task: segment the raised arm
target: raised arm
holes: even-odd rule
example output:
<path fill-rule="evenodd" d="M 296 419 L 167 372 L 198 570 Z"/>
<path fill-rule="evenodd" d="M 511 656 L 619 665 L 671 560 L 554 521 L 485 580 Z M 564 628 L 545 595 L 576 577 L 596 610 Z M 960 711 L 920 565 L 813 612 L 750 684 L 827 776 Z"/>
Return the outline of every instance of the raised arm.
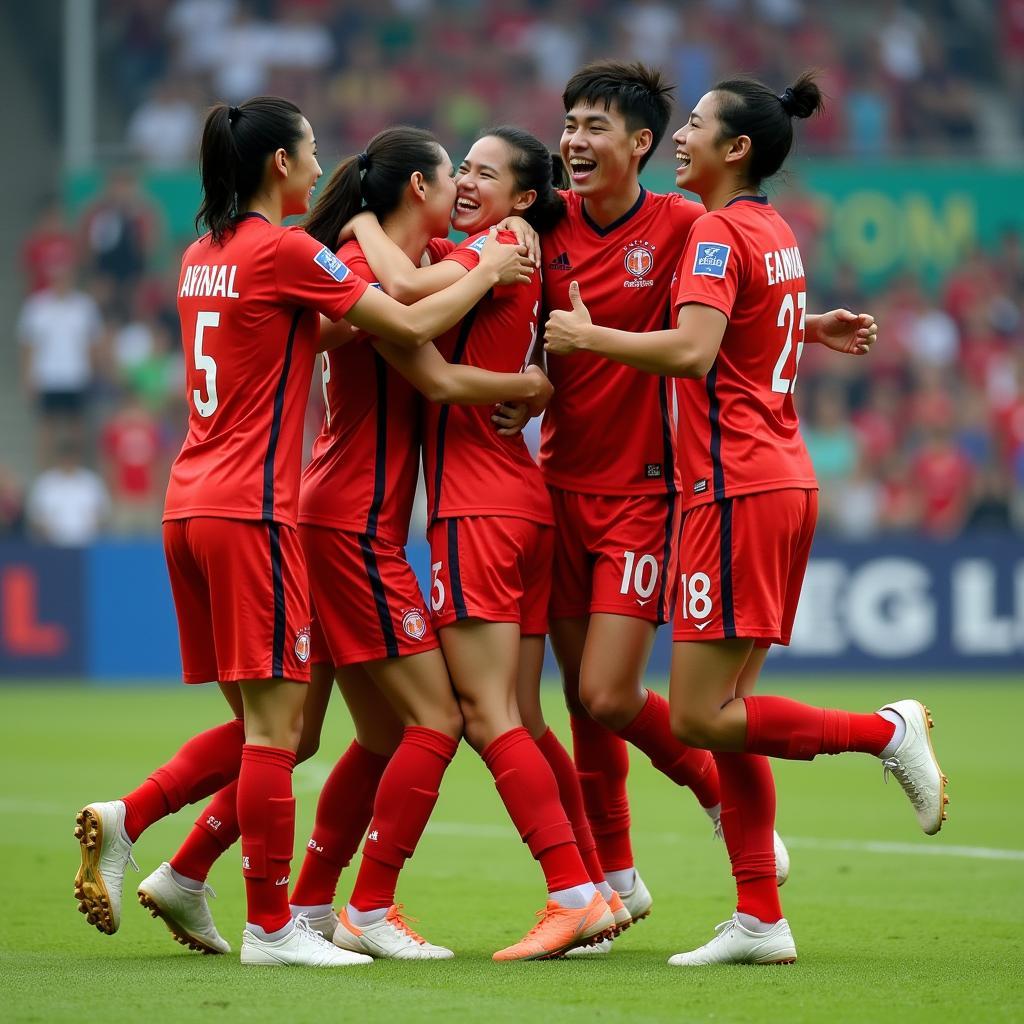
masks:
<path fill-rule="evenodd" d="M 378 342 L 374 345 L 385 359 L 430 401 L 442 404 L 467 405 L 488 405 L 505 402 L 521 402 L 531 410 L 531 415 L 537 415 L 544 409 L 552 393 L 551 384 L 539 367 L 532 367 L 524 373 L 499 373 L 468 365 L 448 363 L 432 343 L 413 350 L 384 342 Z"/>
<path fill-rule="evenodd" d="M 363 251 L 365 257 L 385 292 L 401 302 L 409 304 L 440 291 L 454 283 L 467 273 L 466 269 L 452 260 L 418 267 L 385 232 L 374 214 L 364 211 L 352 219 L 347 225 Z"/>
<path fill-rule="evenodd" d="M 377 337 L 408 347 L 419 347 L 438 336 L 461 319 L 491 288 L 499 284 L 528 283 L 533 271 L 531 262 L 519 253 L 519 246 L 502 244 L 496 241 L 496 229 L 492 228 L 481 251 L 479 265 L 442 291 L 405 306 L 377 288 L 368 289 L 344 316 L 349 323 Z"/>

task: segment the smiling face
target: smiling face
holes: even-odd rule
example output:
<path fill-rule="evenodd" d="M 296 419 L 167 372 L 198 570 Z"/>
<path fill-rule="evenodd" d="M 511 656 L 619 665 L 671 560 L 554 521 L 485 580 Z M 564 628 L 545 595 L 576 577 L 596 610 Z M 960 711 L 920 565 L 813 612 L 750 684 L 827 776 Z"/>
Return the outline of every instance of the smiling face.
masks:
<path fill-rule="evenodd" d="M 503 140 L 493 136 L 486 136 L 476 141 L 460 166 L 456 177 L 457 199 L 452 215 L 452 224 L 457 230 L 470 234 L 485 230 L 514 213 L 519 214 L 531 204 L 536 195 L 532 190 L 525 192 L 518 189 L 515 174 L 511 166 L 511 153 L 509 147 Z"/>
<path fill-rule="evenodd" d="M 294 156 L 284 155 L 284 166 L 288 169 L 282 188 L 282 213 L 285 217 L 308 212 L 313 191 L 317 181 L 322 174 L 322 170 L 317 160 L 316 142 L 310 123 L 303 116 L 301 120 L 302 128 L 302 136 L 297 144 Z M 273 158 L 278 159 L 282 151 L 278 151 Z"/>
<path fill-rule="evenodd" d="M 710 92 L 705 94 L 694 108 L 687 122 L 672 136 L 676 146 L 676 186 L 703 196 L 714 190 L 726 176 L 735 173 L 744 155 L 749 152 L 749 138 L 743 135 L 738 138 L 722 137 L 722 126 L 717 116 L 718 93 Z"/>
<path fill-rule="evenodd" d="M 640 157 L 649 149 L 653 139 L 650 129 L 629 130 L 624 117 L 613 104 L 607 111 L 601 103 L 594 107 L 580 101 L 565 114 L 565 124 L 560 143 L 560 153 L 570 176 L 572 190 L 585 197 L 597 198 L 613 195 L 634 187 L 637 177 Z"/>

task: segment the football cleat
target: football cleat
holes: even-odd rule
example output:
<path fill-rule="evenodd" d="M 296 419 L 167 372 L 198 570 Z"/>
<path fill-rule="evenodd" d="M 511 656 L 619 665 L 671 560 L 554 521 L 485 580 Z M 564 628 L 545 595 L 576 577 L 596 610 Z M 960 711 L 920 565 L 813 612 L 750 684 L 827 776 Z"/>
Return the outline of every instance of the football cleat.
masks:
<path fill-rule="evenodd" d="M 901 700 L 885 706 L 881 710 L 894 712 L 902 718 L 906 726 L 905 736 L 894 754 L 883 761 L 883 779 L 887 781 L 890 774 L 895 777 L 911 802 L 922 830 L 929 836 L 938 833 L 947 817 L 945 807 L 948 802 L 944 789 L 948 782 L 937 761 L 930 739 L 930 731 L 934 724 L 928 709 L 915 700 Z"/>
<path fill-rule="evenodd" d="M 431 960 L 450 959 L 454 957 L 453 951 L 445 947 L 430 943 L 412 929 L 403 914 L 401 905 L 391 905 L 384 918 L 370 925 L 357 926 L 351 922 L 346 906 L 337 916 L 338 921 L 332 942 L 341 949 L 367 954 L 374 958 L 404 960 Z"/>
<path fill-rule="evenodd" d="M 85 915 L 89 923 L 105 934 L 113 934 L 119 929 L 124 875 L 129 864 L 138 872 L 138 867 L 131 854 L 132 844 L 124 833 L 125 804 L 122 800 L 87 805 L 76 816 L 76 827 L 74 833 L 80 844 L 81 862 L 74 884 L 74 895 L 79 904 L 79 911 Z"/>
<path fill-rule="evenodd" d="M 613 938 L 603 938 L 589 945 L 578 946 L 568 950 L 564 955 L 566 957 L 572 957 L 610 954 L 613 948 Z"/>
<path fill-rule="evenodd" d="M 140 883 L 138 890 L 138 902 L 149 911 L 153 917 L 162 919 L 176 941 L 192 950 L 200 951 L 205 954 L 224 954 L 231 952 L 229 943 L 220 935 L 215 926 L 207 902 L 207 894 L 215 898 L 212 888 L 206 885 L 200 890 L 186 889 L 175 880 L 169 862 L 164 862 L 149 876 Z"/>
<path fill-rule="evenodd" d="M 777 831 L 773 831 L 773 843 L 776 871 L 777 887 L 783 886 L 788 879 L 790 871 L 790 858 L 788 850 Z M 714 829 L 714 838 L 724 840 L 720 815 L 712 818 Z"/>
<path fill-rule="evenodd" d="M 275 940 L 262 939 L 248 929 L 243 930 L 241 950 L 241 964 L 255 966 L 287 966 L 340 967 L 369 964 L 373 962 L 371 957 L 341 949 L 325 939 L 320 933 L 311 928 L 305 915 L 299 915 L 294 922 L 294 927 L 282 938 Z"/>
<path fill-rule="evenodd" d="M 304 915 L 312 929 L 318 932 L 328 941 L 332 941 L 339 919 L 337 915 L 332 908 L 323 914 L 313 916 L 307 912 L 298 913 L 292 909 L 293 918 Z"/>
<path fill-rule="evenodd" d="M 675 966 L 704 966 L 722 964 L 792 964 L 797 958 L 795 944 L 787 921 L 783 917 L 766 932 L 751 931 L 741 924 L 735 914 L 731 919 L 716 926 L 715 935 L 708 943 L 694 950 L 677 954 L 669 958 L 668 964 Z"/>
<path fill-rule="evenodd" d="M 649 917 L 654 900 L 638 872 L 634 870 L 634 883 L 630 890 L 618 892 L 618 894 L 630 916 L 631 924 Z"/>
<path fill-rule="evenodd" d="M 595 893 L 586 908 L 565 908 L 548 899 L 545 909 L 537 913 L 538 922 L 519 943 L 493 953 L 493 959 L 500 962 L 505 961 L 538 960 L 555 958 L 578 946 L 608 937 L 615 927 L 615 919 L 607 903 L 599 892 Z"/>
<path fill-rule="evenodd" d="M 611 952 L 613 938 L 625 931 L 632 924 L 632 918 L 620 895 L 613 888 L 611 898 L 607 901 L 615 922 L 613 934 L 607 938 L 603 938 L 586 945 L 578 946 L 567 951 L 564 956 L 571 957 L 607 954 Z"/>

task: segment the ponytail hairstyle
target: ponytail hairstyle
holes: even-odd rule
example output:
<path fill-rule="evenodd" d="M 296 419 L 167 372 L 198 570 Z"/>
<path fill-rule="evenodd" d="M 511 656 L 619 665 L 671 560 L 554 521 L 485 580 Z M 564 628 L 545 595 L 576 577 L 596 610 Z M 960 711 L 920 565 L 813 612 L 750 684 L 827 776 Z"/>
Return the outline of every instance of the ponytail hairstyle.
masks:
<path fill-rule="evenodd" d="M 306 232 L 332 250 L 336 248 L 342 227 L 364 208 L 382 219 L 397 208 L 412 174 L 419 171 L 430 184 L 437 180 L 437 172 L 442 162 L 442 148 L 430 132 L 415 127 L 398 126 L 385 129 L 374 136 L 362 153 L 347 158 L 336 167 L 319 196 L 304 225 Z"/>
<path fill-rule="evenodd" d="M 756 189 L 763 180 L 771 177 L 781 168 L 792 147 L 793 137 L 792 117 L 807 118 L 823 109 L 824 99 L 813 72 L 804 72 L 780 97 L 763 83 L 751 78 L 741 77 L 720 82 L 711 90 L 719 94 L 717 116 L 722 128 L 720 138 L 747 135 L 751 141 L 751 154 L 748 170 L 749 184 Z"/>
<path fill-rule="evenodd" d="M 220 244 L 233 232 L 241 211 L 246 207 L 261 185 L 268 156 L 281 149 L 294 158 L 303 135 L 302 113 L 296 105 L 280 97 L 260 96 L 248 100 L 236 107 L 220 103 L 209 111 L 203 129 L 200 154 L 200 163 L 203 199 L 195 219 L 196 231 L 202 223 L 211 232 L 214 243 Z"/>
<path fill-rule="evenodd" d="M 514 177 L 516 190 L 523 192 L 531 190 L 536 191 L 536 199 L 528 208 L 518 214 L 539 233 L 551 230 L 565 214 L 565 201 L 554 189 L 567 187 L 564 168 L 560 155 L 552 153 L 532 134 L 518 127 L 503 125 L 484 132 L 479 138 L 494 137 L 504 142 L 509 152 L 509 165 Z"/>

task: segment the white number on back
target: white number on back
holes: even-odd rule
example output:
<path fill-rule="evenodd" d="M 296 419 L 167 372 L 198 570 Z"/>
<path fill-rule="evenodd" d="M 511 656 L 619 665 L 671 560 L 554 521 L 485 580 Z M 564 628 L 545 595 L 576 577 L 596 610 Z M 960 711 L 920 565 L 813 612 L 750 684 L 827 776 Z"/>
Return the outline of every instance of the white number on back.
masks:
<path fill-rule="evenodd" d="M 212 416 L 219 404 L 216 382 L 217 376 L 217 365 L 213 357 L 203 352 L 203 337 L 205 329 L 219 327 L 220 312 L 207 312 L 198 312 L 194 341 L 194 363 L 196 370 L 205 373 L 206 398 L 204 400 L 199 389 L 194 389 L 192 395 L 194 404 L 199 415 L 204 418 Z"/>
<path fill-rule="evenodd" d="M 783 348 L 774 368 L 771 387 L 773 392 L 789 394 L 795 390 L 797 367 L 803 350 L 806 312 L 806 293 L 801 291 L 797 294 L 795 306 L 793 293 L 787 293 L 781 304 L 776 325 L 786 329 L 786 337 Z M 793 347 L 794 324 L 797 306 L 799 310 L 798 338 L 792 379 L 783 375 Z"/>

